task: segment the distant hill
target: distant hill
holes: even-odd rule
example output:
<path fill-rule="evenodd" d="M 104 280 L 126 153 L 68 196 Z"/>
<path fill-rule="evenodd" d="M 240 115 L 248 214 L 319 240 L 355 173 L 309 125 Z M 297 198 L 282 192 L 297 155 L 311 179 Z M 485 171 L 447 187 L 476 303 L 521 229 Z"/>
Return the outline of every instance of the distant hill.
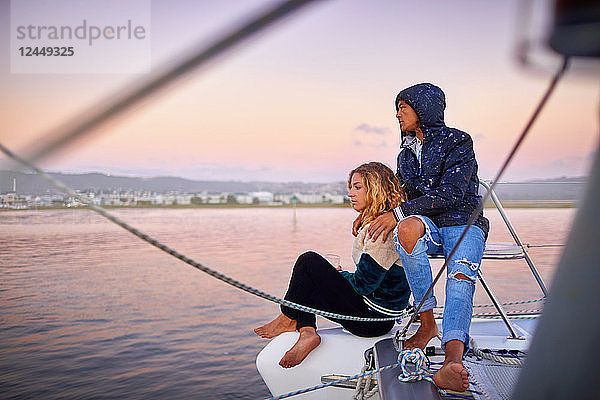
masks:
<path fill-rule="evenodd" d="M 267 191 L 275 193 L 292 193 L 296 192 L 309 193 L 330 193 L 345 194 L 347 190 L 345 182 L 317 183 L 290 182 L 286 183 L 260 182 L 218 181 L 198 181 L 175 177 L 160 177 L 150 178 L 115 176 L 110 176 L 98 173 L 74 174 L 50 173 L 50 175 L 76 190 L 111 191 L 125 191 L 134 190 L 164 193 L 169 191 L 195 193 L 204 191 L 211 192 L 245 193 L 259 191 Z M 500 200 L 533 201 L 556 200 L 573 201 L 582 197 L 586 182 L 586 178 L 578 177 L 562 177 L 553 179 L 522 182 L 511 182 L 499 183 L 495 190 Z M 58 193 L 52 185 L 36 174 L 10 171 L 0 171 L 0 194 L 13 191 L 13 183 L 16 178 L 16 188 L 18 194 L 31 194 Z"/>
<path fill-rule="evenodd" d="M 283 193 L 304 192 L 311 193 L 315 192 L 345 193 L 346 189 L 344 182 L 330 183 L 304 183 L 300 182 L 282 183 L 259 182 L 219 181 L 198 181 L 175 177 L 160 177 L 150 178 L 115 176 L 96 173 L 76 174 L 50 173 L 48 174 L 70 187 L 77 190 L 108 191 L 123 191 L 134 190 L 156 192 L 162 193 L 172 191 L 193 193 L 206 191 L 211 192 L 245 193 L 259 191 L 268 191 L 276 193 Z M 0 171 L 0 193 L 5 193 L 13 191 L 13 184 L 16 178 L 16 191 L 20 194 L 31 194 L 54 193 L 58 192 L 51 184 L 37 174 L 9 171 Z"/>

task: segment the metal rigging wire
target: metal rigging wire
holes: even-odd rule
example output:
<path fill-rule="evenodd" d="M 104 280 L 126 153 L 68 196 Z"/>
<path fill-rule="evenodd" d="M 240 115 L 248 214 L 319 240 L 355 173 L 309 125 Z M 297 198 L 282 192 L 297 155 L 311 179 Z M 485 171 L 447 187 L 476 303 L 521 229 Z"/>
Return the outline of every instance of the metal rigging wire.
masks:
<path fill-rule="evenodd" d="M 29 168 L 51 183 L 58 189 L 64 193 L 76 199 L 94 211 L 141 239 L 161 250 L 195 268 L 211 276 L 246 292 L 276 303 L 305 312 L 316 314 L 328 318 L 367 322 L 386 321 L 391 321 L 403 318 L 409 314 L 409 311 L 403 311 L 400 315 L 378 318 L 350 316 L 339 314 L 317 309 L 292 302 L 275 296 L 262 291 L 212 269 L 192 259 L 143 232 L 125 222 L 94 203 L 89 199 L 80 195 L 59 181 L 53 178 L 40 168 L 34 164 L 13 153 L 0 142 L 0 150 L 10 158 Z"/>
<path fill-rule="evenodd" d="M 286 17 L 291 15 L 315 0 L 289 0 L 269 8 L 253 19 L 239 27 L 235 28 L 209 46 L 200 50 L 191 49 L 187 52 L 192 54 L 173 67 L 166 67 L 164 71 L 135 87 L 131 89 L 123 89 L 107 97 L 108 101 L 101 101 L 81 114 L 85 116 L 82 121 L 75 120 L 54 134 L 45 135 L 51 137 L 38 145 L 39 139 L 25 148 L 32 148 L 36 149 L 24 157 L 30 161 L 35 162 L 59 150 L 75 140 L 88 135 L 96 128 L 128 110 L 136 104 L 169 85 L 183 76 L 190 73 L 213 59 Z"/>
<path fill-rule="evenodd" d="M 197 52 L 174 67 L 169 69 L 137 88 L 117 97 L 115 101 L 95 112 L 91 112 L 89 117 L 74 126 L 57 135 L 47 143 L 43 144 L 27 158 L 29 162 L 15 155 L 0 143 L 0 148 L 4 153 L 35 170 L 40 174 L 48 176 L 31 162 L 47 156 L 67 145 L 74 140 L 89 134 L 92 130 L 114 118 L 153 93 L 164 88 L 175 80 L 221 54 L 230 48 L 315 0 L 290 0 L 268 10 L 240 28 L 236 29 L 204 50 Z M 478 207 L 471 216 L 457 243 L 452 250 L 408 323 L 402 332 L 403 336 L 416 318 L 422 305 L 436 283 L 472 224 L 482 210 L 484 202 L 488 199 L 492 190 L 503 174 L 508 164 L 512 159 L 556 85 L 566 70 L 569 60 L 565 58 L 563 64 L 554 77 L 547 91 L 499 171 L 490 188 L 483 197 Z M 220 279 L 219 274 L 210 272 L 211 270 L 169 249 L 163 249 L 164 245 L 157 243 L 153 243 L 153 239 L 131 227 L 125 225 L 101 208 L 88 203 L 90 207 L 112 221 L 120 225 L 134 234 L 180 259 Z M 71 190 L 63 186 L 63 190 Z"/>

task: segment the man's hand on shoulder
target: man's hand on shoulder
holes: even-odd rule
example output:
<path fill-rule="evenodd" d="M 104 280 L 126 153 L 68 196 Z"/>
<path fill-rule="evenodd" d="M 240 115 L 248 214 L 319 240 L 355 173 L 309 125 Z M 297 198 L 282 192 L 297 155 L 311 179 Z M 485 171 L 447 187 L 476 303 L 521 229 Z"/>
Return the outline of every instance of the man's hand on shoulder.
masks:
<path fill-rule="evenodd" d="M 388 236 L 393 230 L 397 223 L 395 218 L 392 212 L 386 212 L 378 217 L 370 223 L 368 230 L 368 238 L 369 236 L 374 243 L 382 233 L 383 235 L 383 243 L 387 240 Z"/>
<path fill-rule="evenodd" d="M 353 223 L 352 230 L 352 235 L 356 237 L 358 234 L 358 229 L 360 228 L 362 221 L 361 215 L 359 215 L 355 220 Z"/>

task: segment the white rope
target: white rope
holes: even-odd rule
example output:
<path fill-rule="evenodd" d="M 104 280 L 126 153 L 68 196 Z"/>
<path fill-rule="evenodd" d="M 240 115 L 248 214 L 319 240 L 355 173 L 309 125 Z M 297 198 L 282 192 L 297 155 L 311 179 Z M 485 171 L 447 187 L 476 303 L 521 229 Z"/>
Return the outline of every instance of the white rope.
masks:
<path fill-rule="evenodd" d="M 540 315 L 539 312 L 538 314 L 524 315 L 509 315 L 509 319 L 514 320 L 527 320 L 538 319 Z M 494 314 L 496 315 L 474 315 L 474 318 L 475 317 L 483 319 L 502 319 L 502 317 L 498 314 Z"/>
<path fill-rule="evenodd" d="M 510 317 L 529 314 L 540 314 L 544 310 L 540 309 L 531 309 L 527 310 L 517 310 L 506 314 L 509 318 Z M 482 313 L 478 313 L 471 315 L 474 317 L 478 317 L 493 316 L 500 315 L 496 312 L 486 312 Z"/>
<path fill-rule="evenodd" d="M 377 383 L 373 383 L 373 385 L 371 388 L 373 373 L 365 376 L 363 375 L 359 376 L 357 380 L 355 392 L 353 398 L 355 400 L 364 400 L 368 399 L 374 395 L 378 392 L 378 387 Z M 361 371 L 361 375 L 362 374 L 370 370 L 369 365 L 364 365 Z"/>
<path fill-rule="evenodd" d="M 495 354 L 491 352 L 485 352 L 479 349 L 475 348 L 471 349 L 476 356 L 486 359 L 498 362 L 499 363 L 521 367 L 524 363 L 523 360 L 513 357 L 505 357 Z"/>
<path fill-rule="evenodd" d="M 471 336 L 469 344 L 469 350 L 473 352 L 477 357 L 490 360 L 495 361 L 499 363 L 521 367 L 523 366 L 524 362 L 523 360 L 515 357 L 506 357 L 498 355 L 492 352 L 485 352 L 478 348 L 475 341 Z"/>
<path fill-rule="evenodd" d="M 535 299 L 518 301 L 508 302 L 501 303 L 502 306 L 525 304 L 533 303 L 542 302 L 546 300 L 546 296 L 541 298 L 537 298 Z M 488 308 L 495 307 L 495 305 L 491 304 L 483 304 L 481 305 L 473 305 L 473 308 Z M 443 310 L 445 306 L 438 306 L 433 308 L 436 310 Z"/>
<path fill-rule="evenodd" d="M 517 310 L 506 315 L 511 319 L 535 319 L 540 315 L 543 310 L 541 309 L 530 309 L 528 310 Z M 492 319 L 501 318 L 501 315 L 496 312 L 490 312 L 486 313 L 480 313 L 472 314 L 472 318 L 474 317 L 488 319 Z M 442 318 L 443 314 L 436 311 L 434 314 L 434 318 Z"/>
<path fill-rule="evenodd" d="M 404 310 L 400 316 L 377 318 L 369 318 L 343 315 L 320 310 L 305 306 L 282 299 L 252 287 L 207 267 L 177 251 L 135 228 L 110 213 L 101 207 L 94 204 L 87 198 L 80 195 L 66 185 L 50 176 L 44 171 L 32 163 L 23 159 L 12 152 L 0 143 L 0 150 L 8 156 L 31 169 L 48 181 L 58 189 L 64 193 L 76 199 L 87 206 L 94 211 L 141 239 L 163 251 L 205 273 L 228 284 L 251 294 L 279 304 L 305 312 L 320 315 L 327 318 L 349 320 L 354 321 L 373 322 L 399 320 L 410 314 Z"/>

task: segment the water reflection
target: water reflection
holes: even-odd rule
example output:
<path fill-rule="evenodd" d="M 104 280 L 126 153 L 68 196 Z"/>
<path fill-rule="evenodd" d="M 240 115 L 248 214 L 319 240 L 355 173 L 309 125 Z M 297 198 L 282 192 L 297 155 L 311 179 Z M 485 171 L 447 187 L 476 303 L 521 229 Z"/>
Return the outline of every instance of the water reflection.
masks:
<path fill-rule="evenodd" d="M 239 291 L 192 268 L 150 246 L 91 212 L 83 210 L 0 212 L 0 280 L 0 391 L 4 398 L 185 398 L 210 396 L 216 398 L 260 398 L 269 395 L 254 366 L 255 356 L 266 343 L 252 334 L 252 328 L 272 318 L 278 310 L 277 306 Z M 116 210 L 115 214 L 181 252 L 208 266 L 272 294 L 281 295 L 285 292 L 292 265 L 298 254 L 308 249 L 341 255 L 341 264 L 351 270 L 351 224 L 356 214 L 351 209 L 313 209 L 299 208 L 291 213 L 289 209 L 264 209 Z M 530 243 L 563 242 L 575 211 L 574 210 L 509 210 L 509 216 L 524 241 Z M 502 301 L 538 297 L 540 293 L 524 262 L 495 261 L 483 264 L 487 279 Z M 548 286 L 562 248 L 534 249 L 530 252 Z M 486 212 L 492 222 L 491 241 L 511 241 L 496 212 Z M 479 288 L 476 293 L 476 302 L 490 303 Z M 437 294 L 443 298 L 440 282 Z"/>

